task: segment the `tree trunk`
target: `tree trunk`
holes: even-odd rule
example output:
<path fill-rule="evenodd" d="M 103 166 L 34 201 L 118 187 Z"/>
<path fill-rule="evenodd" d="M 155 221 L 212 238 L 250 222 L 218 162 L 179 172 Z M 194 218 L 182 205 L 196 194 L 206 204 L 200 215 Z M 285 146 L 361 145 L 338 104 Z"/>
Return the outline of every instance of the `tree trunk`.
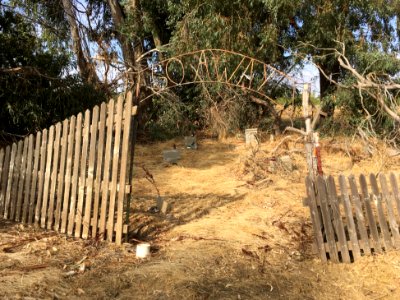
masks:
<path fill-rule="evenodd" d="M 62 0 L 63 9 L 67 16 L 67 19 L 70 26 L 70 30 L 72 38 L 73 46 L 73 51 L 77 57 L 77 61 L 79 72 L 82 77 L 86 82 L 94 85 L 98 87 L 100 83 L 96 73 L 94 65 L 88 62 L 84 52 L 82 48 L 82 44 L 75 12 L 71 0 Z"/>
<path fill-rule="evenodd" d="M 325 97 L 329 94 L 328 91 L 329 91 L 331 87 L 331 83 L 330 83 L 329 79 L 327 79 L 321 71 L 319 71 L 320 85 L 320 95 L 321 99 Z M 325 73 L 325 70 L 324 71 Z"/>
<path fill-rule="evenodd" d="M 125 23 L 125 16 L 122 8 L 118 0 L 108 0 L 109 5 L 111 10 L 111 14 L 116 28 L 117 33 L 117 37 L 120 43 L 124 59 L 124 62 L 127 73 L 128 86 L 134 87 L 135 83 L 135 76 L 133 72 L 136 71 L 137 73 L 137 65 L 135 59 L 135 53 L 134 48 L 130 40 L 125 35 L 120 32 Z M 136 1 L 132 1 L 132 6 L 134 10 L 136 6 Z"/>
<path fill-rule="evenodd" d="M 336 90 L 336 84 L 333 82 L 337 82 L 340 74 L 340 66 L 337 61 L 332 64 L 334 65 L 323 64 L 323 63 L 319 66 L 322 70 L 319 71 L 320 85 L 320 98 L 322 101 L 322 111 L 326 113 L 329 117 L 333 115 L 335 108 L 334 98 L 326 97 L 330 95 Z M 331 76 L 331 78 L 327 78 L 326 76 Z"/>

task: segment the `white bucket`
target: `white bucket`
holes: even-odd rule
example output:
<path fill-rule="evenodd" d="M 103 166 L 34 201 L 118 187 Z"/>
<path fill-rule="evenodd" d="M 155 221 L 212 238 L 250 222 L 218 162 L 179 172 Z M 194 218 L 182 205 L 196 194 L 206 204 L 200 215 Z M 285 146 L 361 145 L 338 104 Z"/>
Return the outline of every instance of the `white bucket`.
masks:
<path fill-rule="evenodd" d="M 149 256 L 150 252 L 150 244 L 148 243 L 140 243 L 142 244 L 138 244 L 136 248 L 136 257 L 139 258 L 145 258 Z"/>

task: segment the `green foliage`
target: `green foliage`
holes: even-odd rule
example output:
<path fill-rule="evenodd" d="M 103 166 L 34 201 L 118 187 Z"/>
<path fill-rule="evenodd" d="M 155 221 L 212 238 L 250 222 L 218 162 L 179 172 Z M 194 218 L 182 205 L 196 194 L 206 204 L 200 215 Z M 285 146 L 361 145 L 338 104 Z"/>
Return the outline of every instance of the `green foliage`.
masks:
<path fill-rule="evenodd" d="M 169 0 L 168 5 L 168 24 L 172 32 L 168 54 L 171 56 L 200 49 L 220 48 L 240 52 L 271 64 L 281 70 L 285 71 L 291 63 L 280 43 L 293 41 L 294 37 L 290 17 L 293 13 L 293 4 L 287 1 L 272 8 L 260 0 L 230 1 L 204 1 L 200 2 L 191 0 L 177 1 Z M 269 111 L 251 101 L 248 94 L 242 91 L 215 84 L 209 85 L 208 84 L 196 90 L 192 89 L 192 97 L 190 101 L 181 100 L 186 103 L 202 103 L 198 109 L 195 119 L 201 119 L 200 123 L 204 124 L 218 135 L 226 135 L 260 123 L 271 118 Z M 271 81 L 261 90 L 273 99 L 280 97 L 292 97 L 293 88 Z M 221 54 L 218 58 L 219 66 L 218 73 L 222 74 L 224 70 L 230 75 L 238 66 L 242 57 Z M 187 79 L 197 77 L 193 70 L 197 68 L 199 57 L 183 60 Z M 262 83 L 263 68 L 253 70 L 255 85 Z M 245 70 L 246 62 L 236 70 L 236 76 L 240 77 Z M 212 72 L 216 71 L 211 58 L 208 57 L 208 69 Z M 202 78 L 206 78 L 205 70 L 200 68 L 200 74 Z M 179 79 L 180 67 L 175 70 L 175 76 Z M 176 94 L 181 95 L 180 90 Z M 236 80 L 235 76 L 232 81 Z"/>
<path fill-rule="evenodd" d="M 368 128 L 368 131 L 372 132 L 378 136 L 385 137 L 387 138 L 397 132 L 397 126 L 389 116 L 383 112 L 380 105 L 368 94 L 364 92 L 360 94 L 358 90 L 347 88 L 339 88 L 336 93 L 326 97 L 331 97 L 327 103 L 334 103 L 336 106 L 336 111 L 334 117 L 328 118 L 319 129 L 323 135 L 333 136 L 339 133 L 347 135 L 353 135 L 358 132 L 358 128 Z M 343 84 L 350 86 L 355 83 L 355 79 L 349 76 L 348 76 L 343 80 Z"/>
<path fill-rule="evenodd" d="M 378 76 L 396 76 L 400 70 L 400 61 L 395 53 L 387 53 L 377 50 L 361 51 L 357 50 L 355 56 L 353 60 L 358 69 L 363 70 L 364 74 L 373 73 Z"/>
<path fill-rule="evenodd" d="M 302 44 L 298 52 L 304 57 L 308 55 L 312 57 L 314 62 L 329 76 L 335 80 L 342 80 L 346 75 L 341 69 L 334 53 L 334 49 L 342 50 L 338 42 L 342 43 L 346 49 L 346 55 L 357 68 L 363 66 L 358 64 L 360 56 L 371 51 L 378 51 L 385 55 L 398 48 L 398 33 L 395 20 L 400 8 L 395 1 L 378 1 L 344 0 L 327 1 L 313 0 L 299 1 L 296 17 L 301 24 L 297 31 L 297 40 Z M 321 82 L 320 88 L 322 97 L 335 92 L 335 88 L 320 72 Z"/>
<path fill-rule="evenodd" d="M 159 58 L 171 57 L 195 50 L 210 48 L 220 48 L 239 52 L 258 59 L 287 74 L 305 59 L 311 59 L 329 78 L 346 86 L 354 84 L 354 77 L 339 66 L 336 53 L 343 45 L 351 65 L 362 74 L 367 74 L 382 83 L 399 76 L 400 64 L 396 54 L 399 49 L 399 23 L 400 7 L 397 1 L 334 0 L 330 1 L 314 0 L 299 1 L 287 0 L 190 0 L 114 1 L 90 0 L 79 3 L 72 0 L 80 29 L 82 48 L 90 65 L 97 68 L 91 58 L 94 54 L 114 64 L 121 53 L 118 37 L 124 36 L 133 49 L 136 57 L 155 47 L 167 50 Z M 82 82 L 80 76 L 71 74 L 76 67 L 76 54 L 70 49 L 71 33 L 61 1 L 14 0 L 1 3 L 0 100 L 1 131 L 25 134 L 36 130 L 102 101 L 104 97 L 99 84 L 96 89 Z M 197 128 L 209 128 L 222 136 L 251 126 L 270 127 L 273 122 L 272 112 L 254 102 L 247 92 L 217 84 L 199 84 L 180 87 L 161 97 L 154 97 L 144 112 L 144 127 L 153 137 L 164 138 L 186 133 Z M 362 92 L 362 103 L 358 91 L 338 88 L 323 76 L 321 71 L 321 98 L 312 101 L 323 106 L 326 111 L 340 111 L 334 118 L 343 123 L 340 128 L 355 128 L 364 124 L 366 119 L 383 132 L 392 129 L 389 120 L 369 95 Z M 301 104 L 301 96 L 288 82 L 271 78 L 261 91 L 285 107 Z M 231 75 L 242 58 L 221 55 L 218 72 L 225 70 Z M 184 60 L 184 73 L 193 79 L 199 56 Z M 111 1 L 123 9 L 122 26 L 116 26 L 110 8 Z M 171 64 L 169 76 L 178 80 L 182 77 L 182 66 Z M 255 68 L 252 75 L 255 83 L 263 82 L 263 68 Z M 237 69 L 235 76 L 242 76 L 244 65 Z M 92 45 L 99 45 L 99 51 L 91 53 Z M 122 62 L 125 68 L 140 69 Z M 105 86 L 108 94 L 116 92 Z M 12 4 L 18 4 L 18 9 L 11 9 Z M 205 69 L 200 69 L 200 75 L 205 76 Z M 214 67 L 209 59 L 209 69 Z M 329 125 L 326 129 L 336 128 Z"/>
<path fill-rule="evenodd" d="M 190 133 L 195 132 L 199 124 L 194 121 L 198 118 L 196 113 L 197 107 L 196 109 L 194 102 L 188 103 L 181 102 L 179 98 L 172 94 L 167 94 L 166 96 L 160 97 L 152 97 L 152 103 L 144 113 L 144 117 L 147 120 L 145 124 L 144 130 L 152 140 L 163 140 L 170 139 L 177 136 L 189 135 Z"/>
<path fill-rule="evenodd" d="M 85 109 L 90 108 L 104 99 L 104 94 L 85 84 L 77 75 L 66 75 L 69 64 L 69 57 L 64 53 L 55 54 L 51 52 L 36 34 L 36 28 L 17 14 L 7 10 L 0 10 L 0 43 L 2 47 L 0 54 L 0 121 L 0 135 L 5 133 L 23 135 L 34 132 L 64 119 Z"/>
<path fill-rule="evenodd" d="M 210 0 L 200 2 L 192 0 L 176 1 L 169 0 L 168 4 L 169 14 L 169 25 L 173 31 L 171 42 L 174 52 L 182 53 L 196 49 L 213 48 L 227 49 L 247 54 L 269 63 L 279 63 L 282 67 L 285 61 L 284 50 L 280 45 L 282 41 L 289 40 L 292 35 L 290 31 L 290 17 L 293 13 L 282 4 L 274 11 L 259 0 L 214 1 Z M 279 19 L 276 14 L 279 13 Z"/>
<path fill-rule="evenodd" d="M 222 85 L 216 88 L 211 87 L 204 87 L 202 93 L 197 97 L 204 101 L 204 107 L 201 116 L 205 123 L 214 135 L 223 138 L 241 131 L 258 123 L 259 123 L 261 118 L 265 117 L 266 113 L 264 109 L 252 103 L 246 93 L 227 86 Z"/>

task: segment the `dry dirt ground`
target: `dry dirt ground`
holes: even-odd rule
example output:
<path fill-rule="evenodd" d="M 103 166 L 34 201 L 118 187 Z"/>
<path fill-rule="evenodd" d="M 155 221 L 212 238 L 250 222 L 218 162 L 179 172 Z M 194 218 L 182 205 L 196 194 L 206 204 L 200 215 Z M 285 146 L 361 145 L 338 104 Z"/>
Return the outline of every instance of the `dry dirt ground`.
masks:
<path fill-rule="evenodd" d="M 221 141 L 200 138 L 198 151 L 184 149 L 181 140 L 137 146 L 136 152 L 136 184 L 132 205 L 130 242 L 120 247 L 93 239 L 85 241 L 72 239 L 56 233 L 23 226 L 0 219 L 0 297 L 4 299 L 253 299 L 400 299 L 400 252 L 395 251 L 373 256 L 366 256 L 351 264 L 322 264 L 313 251 L 311 224 L 308 209 L 301 204 L 305 195 L 304 179 L 306 172 L 302 141 L 294 136 L 272 140 L 265 139 L 257 153 L 246 149 L 242 137 Z M 392 149 L 377 145 L 372 156 L 368 154 L 362 142 L 344 139 L 322 139 L 324 170 L 326 174 L 353 174 L 388 171 L 399 171 L 399 160 Z M 174 143 L 181 150 L 182 158 L 176 166 L 163 163 L 161 151 L 172 147 Z M 150 259 L 140 260 L 135 258 L 135 240 L 145 240 L 151 242 L 152 252 Z M 157 194 L 155 186 L 147 179 L 152 174 L 161 196 L 172 206 L 166 215 L 153 211 Z M 289 170 L 288 165 L 281 164 L 279 158 L 286 155 L 290 156 L 294 170 Z"/>

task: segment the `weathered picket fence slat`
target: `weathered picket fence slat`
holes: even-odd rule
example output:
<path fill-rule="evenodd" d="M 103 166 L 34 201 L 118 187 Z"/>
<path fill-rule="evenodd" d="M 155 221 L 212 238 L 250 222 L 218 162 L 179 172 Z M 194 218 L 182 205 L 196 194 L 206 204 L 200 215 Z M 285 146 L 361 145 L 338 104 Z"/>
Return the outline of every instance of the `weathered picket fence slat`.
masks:
<path fill-rule="evenodd" d="M 387 211 L 387 215 L 386 219 L 388 219 L 392 240 L 393 245 L 396 249 L 400 248 L 400 240 L 399 229 L 394 212 L 393 207 L 393 194 L 389 191 L 386 178 L 384 174 L 380 174 L 379 177 L 381 185 L 382 192 L 384 196 L 382 197 L 386 200 L 385 202 Z"/>
<path fill-rule="evenodd" d="M 23 204 L 22 221 L 23 223 L 27 223 L 28 221 L 29 205 L 30 193 L 30 187 L 32 171 L 32 163 L 33 155 L 34 139 L 33 135 L 29 135 L 28 140 L 28 147 L 27 162 L 26 173 L 24 191 L 25 191 L 24 196 Z"/>
<path fill-rule="evenodd" d="M 308 205 L 310 209 L 310 213 L 313 227 L 314 231 L 315 243 L 321 258 L 323 262 L 327 262 L 326 252 L 324 244 L 324 240 L 323 235 L 321 231 L 322 226 L 322 222 L 317 204 L 316 198 L 316 194 L 314 189 L 314 185 L 310 177 L 306 177 L 306 186 L 308 197 Z"/>
<path fill-rule="evenodd" d="M 11 160 L 11 147 L 7 146 L 5 151 L 5 155 L 4 162 L 2 168 L 1 188 L 0 195 L 0 215 L 4 215 L 5 214 L 6 200 L 6 189 L 8 181 L 7 179 L 9 175 L 9 172 Z"/>
<path fill-rule="evenodd" d="M 111 180 L 111 187 L 109 205 L 109 211 L 107 223 L 107 240 L 111 241 L 113 235 L 114 223 L 115 203 L 117 183 L 118 169 L 118 160 L 120 148 L 121 126 L 121 118 L 117 118 L 114 140 L 114 146 L 113 151 L 111 156 L 112 158 L 112 164 L 111 173 L 112 171 Z M 117 115 L 122 115 L 122 103 L 118 101 L 117 106 Z"/>
<path fill-rule="evenodd" d="M 62 210 L 61 224 L 60 233 L 66 233 L 67 229 L 67 225 L 69 209 L 70 193 L 70 186 L 72 174 L 72 165 L 73 157 L 74 141 L 76 122 L 76 118 L 74 115 L 70 120 L 68 137 L 67 154 L 67 165 L 65 174 L 64 195 Z"/>
<path fill-rule="evenodd" d="M 344 205 L 345 215 L 346 215 L 347 227 L 351 243 L 354 260 L 360 257 L 360 249 L 357 236 L 357 228 L 356 228 L 354 220 L 352 211 L 352 207 L 349 196 L 345 178 L 344 176 L 339 176 L 339 180 L 340 188 Z"/>
<path fill-rule="evenodd" d="M 17 149 L 17 145 L 18 144 L 14 143 L 11 148 L 11 155 L 8 176 L 3 179 L 7 181 L 7 190 L 5 191 L 6 195 L 5 197 L 4 212 L 4 218 L 8 219 L 11 200 L 11 192 L 13 185 L 14 174 L 15 164 L 15 160 Z"/>
<path fill-rule="evenodd" d="M 104 237 L 105 239 L 106 221 L 107 205 L 108 201 L 109 187 L 110 174 L 111 166 L 111 161 L 112 133 L 114 121 L 114 102 L 112 99 L 108 104 L 108 114 L 106 124 L 107 127 L 106 132 L 106 145 L 105 152 L 106 150 L 105 156 L 103 173 L 102 190 L 102 197 L 100 217 L 99 224 L 99 232 L 103 239 Z"/>
<path fill-rule="evenodd" d="M 360 200 L 360 196 L 354 176 L 351 176 L 347 179 L 349 180 L 350 188 L 352 196 L 353 203 L 355 207 L 355 215 L 359 231 L 361 237 L 360 244 L 360 249 L 362 249 L 366 255 L 372 254 L 371 253 L 371 248 L 369 244 L 369 239 L 365 222 L 365 219 L 363 213 L 362 205 Z"/>
<path fill-rule="evenodd" d="M 132 105 L 131 98 L 130 96 L 125 104 L 123 124 L 122 131 L 123 135 L 122 138 L 122 148 L 120 158 L 121 158 L 120 165 L 119 175 L 120 175 L 118 184 L 119 188 L 117 196 L 117 208 L 115 232 L 116 232 L 116 239 L 118 240 L 122 239 L 123 225 L 123 212 L 126 192 L 125 188 L 126 184 L 128 166 L 129 160 L 129 145 L 130 131 L 131 121 L 129 117 L 132 115 Z"/>
<path fill-rule="evenodd" d="M 372 188 L 372 192 L 373 201 L 375 204 L 377 208 L 378 216 L 378 221 L 381 231 L 383 234 L 383 240 L 384 246 L 386 250 L 390 250 L 394 248 L 393 247 L 390 233 L 387 224 L 385 216 L 382 198 L 382 197 L 386 196 L 380 193 L 376 177 L 374 174 L 370 174 L 369 178 Z"/>
<path fill-rule="evenodd" d="M 335 200 L 339 199 L 338 198 L 334 179 L 331 175 L 328 179 L 327 184 L 329 199 L 329 201 L 333 215 L 333 220 L 335 231 L 338 237 L 338 243 L 339 241 L 338 249 L 342 255 L 342 260 L 345 262 L 350 262 L 350 258 L 349 253 L 345 229 L 340 211 L 339 202 Z"/>
<path fill-rule="evenodd" d="M 27 157 L 28 139 L 23 140 L 23 150 L 21 158 L 21 166 L 20 171 L 17 192 L 18 190 L 16 207 L 15 218 L 16 221 L 20 221 L 21 219 L 22 208 L 23 188 L 25 177 L 26 167 L 27 161 Z"/>
<path fill-rule="evenodd" d="M 13 201 L 18 199 L 17 198 L 18 190 L 18 185 L 20 181 L 21 169 L 22 161 L 22 157 L 23 141 L 19 141 L 17 145 L 17 152 L 15 160 L 15 166 L 13 176 L 13 180 L 14 184 L 11 192 L 10 209 L 10 217 L 11 219 L 15 219 L 17 207 L 17 201 Z"/>
<path fill-rule="evenodd" d="M 93 230 L 91 235 L 96 236 L 98 233 L 98 229 L 99 219 L 98 215 L 100 211 L 99 209 L 100 205 L 100 197 L 102 192 L 101 188 L 102 178 L 102 170 L 104 151 L 104 143 L 105 139 L 104 138 L 105 134 L 106 122 L 106 113 L 107 105 L 103 102 L 100 108 L 100 119 L 98 132 L 99 134 L 97 150 L 97 154 L 96 163 L 97 164 L 95 176 L 94 187 L 93 215 L 91 223 Z"/>
<path fill-rule="evenodd" d="M 371 203 L 372 195 L 369 193 L 367 183 L 366 177 L 362 174 L 359 179 L 362 192 L 362 195 L 367 216 L 369 228 L 369 230 L 372 235 L 374 243 L 373 249 L 378 253 L 382 251 L 382 246 L 379 235 L 378 231 L 378 227 L 374 217 L 374 213 L 373 212 Z"/>
<path fill-rule="evenodd" d="M 47 140 L 47 136 L 48 132 L 46 128 L 45 130 L 43 130 L 42 138 L 40 152 L 40 159 L 38 175 L 38 191 L 35 212 L 34 224 L 40 224 L 41 210 L 43 199 L 44 180 L 45 166 L 47 152 L 46 150 Z"/>
<path fill-rule="evenodd" d="M 88 142 L 89 140 L 89 133 L 90 135 L 89 151 L 88 158 L 89 162 L 88 167 L 88 175 L 86 183 L 87 187 L 86 195 L 87 199 L 92 199 L 93 195 L 93 189 L 94 167 L 96 150 L 97 130 L 98 123 L 99 109 L 97 105 L 93 110 L 92 115 L 92 120 L 90 128 L 90 134 L 88 131 Z M 94 201 L 86 201 L 85 203 L 83 223 L 82 236 L 83 238 L 87 238 L 89 234 L 91 216 L 92 202 Z"/>
<path fill-rule="evenodd" d="M 78 191 L 76 211 L 75 215 L 75 219 L 70 222 L 75 222 L 75 237 L 81 237 L 81 227 L 83 216 L 83 202 L 85 193 L 86 175 L 87 157 L 88 147 L 90 120 L 90 112 L 86 110 L 85 114 L 84 123 L 82 134 L 82 147 L 80 163 L 80 171 L 78 179 Z"/>
<path fill-rule="evenodd" d="M 82 113 L 78 113 L 77 117 L 75 135 L 75 145 L 74 152 L 72 173 L 71 182 L 71 194 L 69 206 L 69 210 L 67 230 L 67 235 L 73 235 L 73 233 L 75 222 L 77 195 L 78 184 L 79 174 L 79 165 L 81 153 L 82 137 Z"/>
<path fill-rule="evenodd" d="M 0 182 L 5 175 L 3 175 L 3 170 L 5 167 L 4 161 L 5 155 L 5 151 L 4 149 L 0 149 Z M 4 200 L 2 196 L 0 194 L 0 215 L 4 214 L 3 213 L 4 207 Z"/>
<path fill-rule="evenodd" d="M 317 180 L 317 188 L 318 192 L 317 194 L 321 209 L 322 213 L 322 221 L 323 225 L 326 230 L 328 250 L 330 257 L 333 261 L 338 262 L 338 252 L 336 248 L 336 243 L 334 235 L 333 225 L 331 221 L 329 210 L 329 206 L 327 200 L 326 185 L 324 180 L 321 176 Z"/>
<path fill-rule="evenodd" d="M 308 177 L 306 179 L 307 199 L 306 203 L 310 210 L 314 233 L 314 243 L 322 261 L 332 260 L 334 262 L 343 262 L 347 263 L 357 260 L 362 256 L 394 249 L 400 249 L 400 234 L 399 230 L 400 218 L 400 196 L 396 176 L 392 173 L 387 181 L 385 174 L 381 174 L 377 177 L 373 174 L 369 174 L 369 184 L 365 175 L 360 175 L 358 185 L 355 176 L 346 177 L 341 174 L 338 179 L 340 195 L 337 194 L 337 187 L 333 176 L 326 177 L 318 176 L 314 181 Z"/>
<path fill-rule="evenodd" d="M 47 210 L 49 194 L 49 189 L 51 173 L 51 169 L 54 140 L 54 126 L 51 126 L 49 130 L 49 134 L 47 143 L 45 168 L 44 177 L 43 198 L 41 212 L 40 225 L 42 228 L 46 228 L 46 222 Z"/>
<path fill-rule="evenodd" d="M 62 123 L 57 123 L 55 126 L 55 133 L 54 148 L 53 160 L 51 169 L 51 179 L 50 177 L 51 182 L 50 187 L 49 204 L 48 208 L 47 229 L 52 229 L 53 225 L 55 221 L 54 219 L 56 211 L 56 186 L 59 169 L 58 170 L 59 163 L 61 136 Z M 45 224 L 41 225 L 44 226 Z"/>
<path fill-rule="evenodd" d="M 130 183 L 127 179 L 127 165 L 130 161 L 129 139 L 131 128 L 131 119 L 136 111 L 132 105 L 132 99 L 120 97 L 117 101 L 111 100 L 93 108 L 63 121 L 4 148 L 0 149 L 0 215 L 7 219 L 35 225 L 44 229 L 55 230 L 70 236 L 86 238 L 97 237 L 120 244 L 127 224 L 123 224 L 123 217 L 127 194 L 131 189 L 125 186 Z"/>
<path fill-rule="evenodd" d="M 63 204 L 61 200 L 63 195 L 64 186 L 65 180 L 65 175 L 64 177 L 65 172 L 67 157 L 67 148 L 69 123 L 68 120 L 64 120 L 62 130 L 62 135 L 60 144 L 61 148 L 60 159 L 60 166 L 57 181 L 56 204 L 54 216 L 55 217 L 54 224 L 54 230 L 60 230 L 61 221 L 62 207 Z"/>
<path fill-rule="evenodd" d="M 32 183 L 30 193 L 28 222 L 28 224 L 32 224 L 34 222 L 35 216 L 35 208 L 37 199 L 36 196 L 38 176 L 40 154 L 41 140 L 42 136 L 41 132 L 38 132 L 36 136 L 36 140 L 34 154 L 33 170 L 32 175 Z"/>

